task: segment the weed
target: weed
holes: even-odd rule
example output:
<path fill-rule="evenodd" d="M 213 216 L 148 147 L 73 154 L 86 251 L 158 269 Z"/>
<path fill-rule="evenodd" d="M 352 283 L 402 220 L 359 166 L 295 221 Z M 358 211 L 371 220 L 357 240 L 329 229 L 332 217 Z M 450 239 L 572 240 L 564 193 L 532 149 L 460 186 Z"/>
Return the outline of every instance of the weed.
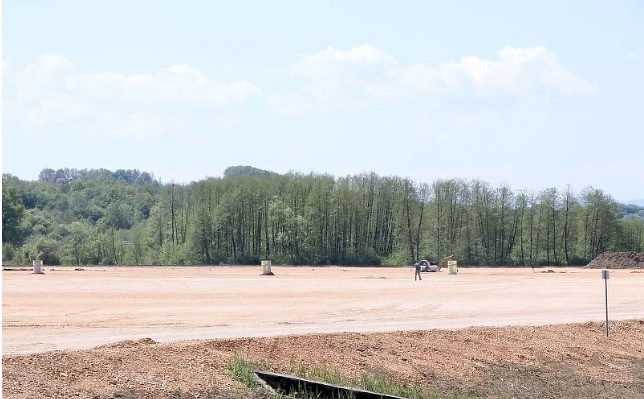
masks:
<path fill-rule="evenodd" d="M 244 384 L 248 388 L 255 389 L 257 385 L 254 374 L 254 372 L 262 367 L 262 365 L 245 360 L 239 353 L 235 353 L 233 360 L 229 365 L 228 369 L 233 378 L 239 381 Z"/>
<path fill-rule="evenodd" d="M 448 395 L 422 388 L 418 383 L 410 385 L 403 383 L 399 383 L 389 378 L 362 373 L 359 377 L 349 378 L 336 371 L 323 366 L 311 366 L 300 362 L 292 367 L 293 373 L 302 378 L 321 381 L 330 384 L 346 386 L 352 386 L 379 393 L 413 399 L 471 399 L 472 397 L 455 393 Z M 254 371 L 261 369 L 266 370 L 272 369 L 268 363 L 259 364 L 245 360 L 239 354 L 236 354 L 229 367 L 232 376 L 250 389 L 257 389 Z M 298 398 L 316 399 L 315 393 L 305 392 L 298 392 Z M 286 395 L 279 395 L 277 399 L 293 397 Z M 336 399 L 351 399 L 352 394 L 347 397 Z"/>

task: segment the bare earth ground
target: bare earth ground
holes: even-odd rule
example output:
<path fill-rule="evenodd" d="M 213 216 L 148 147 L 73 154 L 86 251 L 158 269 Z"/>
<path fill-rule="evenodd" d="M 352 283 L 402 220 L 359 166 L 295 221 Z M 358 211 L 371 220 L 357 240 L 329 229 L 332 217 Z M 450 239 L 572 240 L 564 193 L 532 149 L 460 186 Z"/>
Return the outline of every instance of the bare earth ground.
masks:
<path fill-rule="evenodd" d="M 37 276 L 27 271 L 2 272 L 3 398 L 58 397 L 103 398 L 183 398 L 204 397 L 215 389 L 228 394 L 242 391 L 242 387 L 228 375 L 227 367 L 236 352 L 255 361 L 267 361 L 273 370 L 290 373 L 300 364 L 321 365 L 351 377 L 362 373 L 381 374 L 443 392 L 462 392 L 489 397 L 551 397 L 644 398 L 644 274 L 639 270 L 612 270 L 608 284 L 611 333 L 607 339 L 604 328 L 604 284 L 600 271 L 574 268 L 553 270 L 501 268 L 459 269 L 459 274 L 423 273 L 423 281 L 414 281 L 412 268 L 273 267 L 274 276 L 261 276 L 259 267 L 146 268 L 86 267 L 82 270 L 57 267 Z"/>

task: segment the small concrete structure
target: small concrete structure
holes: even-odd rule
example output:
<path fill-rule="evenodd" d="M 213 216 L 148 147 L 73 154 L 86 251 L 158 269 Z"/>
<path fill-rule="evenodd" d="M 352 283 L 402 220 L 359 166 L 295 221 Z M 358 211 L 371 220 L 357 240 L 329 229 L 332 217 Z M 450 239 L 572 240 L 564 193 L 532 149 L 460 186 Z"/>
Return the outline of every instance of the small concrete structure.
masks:
<path fill-rule="evenodd" d="M 451 260 L 447 262 L 448 269 L 448 273 L 451 274 L 457 274 L 458 270 L 457 261 L 455 260 Z"/>
<path fill-rule="evenodd" d="M 36 274 L 44 274 L 43 269 L 43 265 L 41 260 L 34 260 L 33 263 L 33 273 Z"/>
<path fill-rule="evenodd" d="M 261 261 L 262 269 L 262 275 L 274 275 L 271 270 L 271 261 L 269 260 L 263 260 L 265 261 Z"/>

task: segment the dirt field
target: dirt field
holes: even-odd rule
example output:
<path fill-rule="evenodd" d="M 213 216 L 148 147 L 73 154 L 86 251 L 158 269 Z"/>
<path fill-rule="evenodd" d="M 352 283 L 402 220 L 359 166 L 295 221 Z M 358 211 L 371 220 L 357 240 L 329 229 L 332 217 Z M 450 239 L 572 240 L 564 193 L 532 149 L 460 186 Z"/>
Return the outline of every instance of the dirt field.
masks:
<path fill-rule="evenodd" d="M 45 268 L 45 275 L 35 275 L 27 271 L 3 271 L 3 397 L 21 398 L 42 397 L 202 397 L 215 387 L 231 393 L 241 387 L 227 375 L 226 366 L 236 351 L 256 360 L 268 359 L 276 370 L 287 372 L 298 362 L 322 364 L 350 375 L 379 373 L 446 392 L 468 392 L 483 396 L 532 397 L 642 397 L 644 392 L 644 274 L 639 270 L 612 270 L 609 282 L 609 311 L 613 322 L 609 339 L 604 336 L 604 283 L 599 270 L 575 269 L 478 269 L 460 268 L 459 274 L 423 273 L 423 281 L 414 281 L 412 268 L 351 268 L 273 267 L 274 276 L 260 276 L 260 267 L 162 268 Z M 516 326 L 491 329 L 485 326 Z"/>

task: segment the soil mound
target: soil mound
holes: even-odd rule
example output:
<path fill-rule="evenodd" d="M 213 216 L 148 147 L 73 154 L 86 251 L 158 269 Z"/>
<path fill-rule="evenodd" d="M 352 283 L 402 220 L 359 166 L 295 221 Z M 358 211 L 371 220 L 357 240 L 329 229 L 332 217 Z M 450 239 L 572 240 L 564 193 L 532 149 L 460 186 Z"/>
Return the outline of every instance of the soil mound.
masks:
<path fill-rule="evenodd" d="M 269 371 L 306 377 L 306 370 L 321 370 L 332 376 L 377 376 L 406 385 L 446 393 L 440 397 L 522 398 L 526 399 L 609 398 L 642 399 L 644 391 L 644 354 L 640 343 L 644 340 L 644 320 L 611 321 L 611 339 L 606 339 L 602 322 L 543 326 L 473 327 L 457 330 L 404 331 L 389 333 L 308 334 L 277 337 L 192 341 L 158 344 L 148 338 L 89 350 L 54 351 L 28 355 L 2 356 L 2 397 L 17 399 L 49 398 L 102 399 L 203 399 L 267 399 L 271 396 L 246 392 L 243 385 L 232 378 L 231 365 L 239 358 L 258 364 Z"/>
<path fill-rule="evenodd" d="M 594 259 L 587 265 L 583 268 L 594 269 L 644 269 L 644 253 L 632 252 L 605 252 Z"/>

